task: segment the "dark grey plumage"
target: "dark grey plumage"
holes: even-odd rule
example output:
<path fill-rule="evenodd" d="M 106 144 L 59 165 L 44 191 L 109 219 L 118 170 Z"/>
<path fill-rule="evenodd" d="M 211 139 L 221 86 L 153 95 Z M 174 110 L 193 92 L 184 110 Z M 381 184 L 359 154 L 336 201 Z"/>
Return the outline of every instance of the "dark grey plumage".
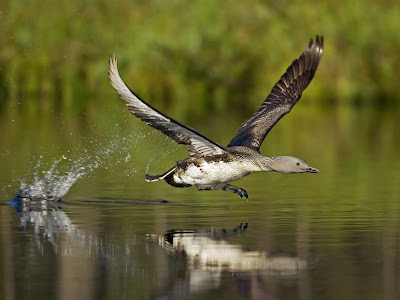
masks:
<path fill-rule="evenodd" d="M 244 122 L 238 130 L 235 136 L 227 147 L 238 146 L 243 146 L 251 148 L 258 151 L 262 143 L 266 136 L 272 128 L 285 114 L 289 113 L 291 109 L 297 102 L 305 89 L 310 83 L 318 66 L 323 50 L 323 37 L 317 36 L 315 42 L 311 39 L 309 45 L 299 58 L 294 61 L 281 78 L 275 85 L 266 99 L 252 117 Z"/>

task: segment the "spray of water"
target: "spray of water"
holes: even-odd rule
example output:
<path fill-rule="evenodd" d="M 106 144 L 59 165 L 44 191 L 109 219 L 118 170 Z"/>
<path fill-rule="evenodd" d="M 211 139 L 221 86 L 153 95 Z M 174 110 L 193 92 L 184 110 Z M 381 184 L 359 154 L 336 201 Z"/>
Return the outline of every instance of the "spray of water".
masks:
<path fill-rule="evenodd" d="M 45 154 L 40 156 L 37 160 L 32 179 L 32 173 L 28 174 L 28 177 L 19 180 L 20 186 L 16 198 L 26 200 L 45 200 L 56 201 L 62 198 L 78 180 L 94 172 L 97 168 L 101 167 L 107 169 L 118 164 L 129 164 L 130 167 L 125 169 L 122 173 L 125 177 L 133 176 L 136 172 L 132 162 L 133 158 L 130 152 L 135 151 L 135 145 L 155 134 L 160 135 L 153 131 L 147 133 L 127 132 L 119 132 L 119 138 L 110 142 L 100 144 L 98 140 L 87 140 L 89 147 L 76 147 L 79 148 L 86 148 L 77 157 L 69 152 L 70 151 L 49 163 L 44 163 Z M 179 146 L 171 147 L 174 143 L 165 137 L 164 146 L 154 149 L 156 152 L 152 160 L 149 156 L 148 166 L 156 164 L 176 150 Z M 93 136 L 100 135 L 93 129 L 94 132 Z"/>
<path fill-rule="evenodd" d="M 29 184 L 27 179 L 20 180 L 20 187 L 17 194 L 17 198 L 28 200 L 45 200 L 56 201 L 62 198 L 80 178 L 91 173 L 99 167 L 109 168 L 109 167 L 119 163 L 126 163 L 130 161 L 131 157 L 128 151 L 131 147 L 131 145 L 128 146 L 127 139 L 122 139 L 123 144 L 114 142 L 102 147 L 96 146 L 97 150 L 92 154 L 85 150 L 85 154 L 76 159 L 63 155 L 50 164 L 47 170 L 42 170 L 47 167 L 42 164 L 43 156 L 40 157 L 34 169 L 33 182 Z M 118 154 L 118 160 L 112 155 Z"/>
<path fill-rule="evenodd" d="M 60 174 L 57 167 L 62 160 L 67 160 L 67 156 L 63 156 L 55 161 L 51 166 L 49 170 L 43 172 L 43 176 L 39 175 L 42 159 L 43 157 L 41 156 L 35 168 L 33 182 L 32 184 L 27 184 L 24 180 L 20 180 L 21 185 L 18 192 L 18 197 L 33 200 L 38 199 L 53 200 L 57 200 L 64 196 L 75 182 L 90 171 L 96 169 L 84 164 L 79 161 L 73 164 L 71 168 L 63 174 Z"/>

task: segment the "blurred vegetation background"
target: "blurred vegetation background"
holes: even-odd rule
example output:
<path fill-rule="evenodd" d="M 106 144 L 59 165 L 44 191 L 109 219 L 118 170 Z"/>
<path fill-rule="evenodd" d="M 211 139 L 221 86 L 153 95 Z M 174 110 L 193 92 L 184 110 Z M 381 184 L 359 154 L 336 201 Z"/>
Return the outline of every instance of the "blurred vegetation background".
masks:
<path fill-rule="evenodd" d="M 113 97 L 117 97 L 107 81 L 108 57 L 115 51 L 119 55 L 121 75 L 130 87 L 151 104 L 177 118 L 199 117 L 206 112 L 226 110 L 249 114 L 257 108 L 289 65 L 307 46 L 309 39 L 320 33 L 325 39 L 325 52 L 317 74 L 306 93 L 308 99 L 301 105 L 398 105 L 400 101 L 400 87 L 398 83 L 400 64 L 400 2 L 394 0 L 378 1 L 366 0 L 288 1 L 272 1 L 250 0 L 244 1 L 174 0 L 170 1 L 94 0 L 77 1 L 65 0 L 7 0 L 0 2 L 0 108 L 29 101 L 32 109 L 38 113 L 44 110 L 81 112 Z"/>

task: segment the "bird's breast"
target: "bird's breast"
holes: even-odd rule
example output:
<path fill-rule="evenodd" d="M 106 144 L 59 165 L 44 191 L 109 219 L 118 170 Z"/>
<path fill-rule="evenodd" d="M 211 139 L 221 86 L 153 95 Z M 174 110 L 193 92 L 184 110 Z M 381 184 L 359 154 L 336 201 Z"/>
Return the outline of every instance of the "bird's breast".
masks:
<path fill-rule="evenodd" d="M 259 171 L 259 167 L 247 162 L 233 161 L 229 162 L 221 161 L 216 161 L 210 162 L 204 161 L 199 164 L 197 163 L 189 163 L 185 169 L 178 169 L 175 173 L 173 178 L 176 183 L 195 185 L 212 185 L 234 181 L 239 179 L 255 171 Z"/>

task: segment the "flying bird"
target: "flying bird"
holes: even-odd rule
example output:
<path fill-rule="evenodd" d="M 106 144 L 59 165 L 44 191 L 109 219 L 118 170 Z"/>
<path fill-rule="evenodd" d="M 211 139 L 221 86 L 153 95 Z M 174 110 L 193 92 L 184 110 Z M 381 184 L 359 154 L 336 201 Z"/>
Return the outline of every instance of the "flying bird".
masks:
<path fill-rule="evenodd" d="M 228 184 L 254 172 L 265 171 L 273 171 L 285 173 L 319 173 L 320 171 L 309 166 L 305 160 L 291 156 L 266 157 L 260 154 L 260 146 L 269 132 L 278 121 L 291 110 L 301 97 L 302 93 L 310 83 L 316 71 L 323 52 L 323 37 L 317 35 L 315 41 L 311 39 L 306 49 L 289 67 L 272 89 L 270 93 L 252 117 L 243 122 L 228 145 L 224 146 L 210 139 L 189 126 L 184 125 L 160 112 L 141 99 L 124 83 L 119 74 L 116 55 L 110 57 L 108 73 L 111 85 L 126 104 L 131 113 L 152 127 L 160 131 L 178 143 L 186 146 L 189 157 L 179 161 L 171 168 L 161 175 L 151 176 L 146 172 L 146 181 L 150 182 L 162 180 L 175 187 L 186 187 L 195 186 L 200 190 L 222 190 L 235 193 L 241 198 L 248 198 L 248 193 L 242 188 Z"/>

